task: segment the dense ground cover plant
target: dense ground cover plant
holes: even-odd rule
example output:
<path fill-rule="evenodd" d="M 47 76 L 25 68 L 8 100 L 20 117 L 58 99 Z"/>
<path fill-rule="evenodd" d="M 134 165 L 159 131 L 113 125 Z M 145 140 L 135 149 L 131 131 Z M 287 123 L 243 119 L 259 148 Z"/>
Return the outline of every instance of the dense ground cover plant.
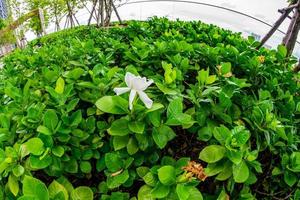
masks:
<path fill-rule="evenodd" d="M 82 27 L 53 34 L 32 42 L 26 49 L 16 51 L 5 58 L 5 65 L 0 74 L 0 199 L 60 199 L 65 200 L 114 199 L 177 199 L 181 200 L 216 199 L 300 199 L 299 178 L 300 172 L 299 129 L 300 117 L 299 76 L 292 73 L 293 58 L 286 58 L 286 49 L 280 45 L 277 50 L 255 49 L 257 43 L 252 38 L 244 39 L 238 34 L 199 22 L 185 22 L 154 18 L 146 22 L 129 22 L 128 26 L 105 29 L 98 29 L 94 27 Z M 130 87 L 125 79 L 127 73 L 153 80 L 144 91 L 153 102 L 152 108 L 147 108 L 138 94 L 129 107 L 130 92 L 116 95 L 116 88 Z"/>

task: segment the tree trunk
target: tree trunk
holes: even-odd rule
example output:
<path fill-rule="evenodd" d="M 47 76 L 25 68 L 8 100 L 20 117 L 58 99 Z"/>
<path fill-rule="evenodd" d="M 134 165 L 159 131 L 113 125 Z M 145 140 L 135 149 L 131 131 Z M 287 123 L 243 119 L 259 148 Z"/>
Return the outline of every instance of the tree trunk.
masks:
<path fill-rule="evenodd" d="M 299 58 L 298 65 L 294 68 L 294 72 L 297 73 L 300 71 L 300 60 Z"/>
<path fill-rule="evenodd" d="M 101 26 L 104 27 L 104 10 L 105 12 L 104 7 L 104 0 L 101 0 L 101 12 L 100 10 L 101 14 Z"/>
<path fill-rule="evenodd" d="M 287 44 L 289 40 L 290 36 L 291 38 L 291 34 L 293 31 L 295 23 L 296 25 L 297 18 L 299 14 L 298 13 L 300 12 L 298 12 L 300 8 L 300 0 L 298 0 L 296 5 L 298 6 L 296 8 L 294 14 L 290 23 L 286 34 L 284 38 L 283 39 L 282 44 L 286 46 L 287 46 Z"/>
<path fill-rule="evenodd" d="M 112 6 L 120 23 L 122 24 L 122 21 L 116 8 L 114 4 L 113 0 L 112 1 Z"/>
<path fill-rule="evenodd" d="M 258 49 L 263 46 L 266 42 L 274 33 L 282 23 L 288 16 L 289 14 L 292 10 L 292 8 L 288 9 L 283 10 L 283 12 L 281 16 L 275 23 L 272 28 L 265 36 L 261 41 L 260 45 L 256 48 Z"/>
<path fill-rule="evenodd" d="M 291 55 L 294 49 L 295 45 L 297 41 L 298 34 L 300 29 L 300 13 L 298 9 L 297 11 L 297 20 L 295 22 L 293 29 L 287 42 L 286 46 L 288 53 L 288 55 Z"/>
<path fill-rule="evenodd" d="M 92 24 L 91 23 L 91 21 L 94 15 L 95 9 L 97 4 L 97 0 L 93 0 L 93 5 L 91 13 L 88 21 L 88 25 Z M 97 22 L 97 19 L 96 20 Z"/>

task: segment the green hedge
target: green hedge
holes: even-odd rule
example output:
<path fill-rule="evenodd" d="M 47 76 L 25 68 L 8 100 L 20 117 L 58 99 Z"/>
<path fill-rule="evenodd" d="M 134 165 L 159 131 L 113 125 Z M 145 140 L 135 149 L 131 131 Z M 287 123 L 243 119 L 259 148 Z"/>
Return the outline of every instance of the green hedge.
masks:
<path fill-rule="evenodd" d="M 291 72 L 296 59 L 286 57 L 286 49 L 280 45 L 277 50 L 255 49 L 258 44 L 253 38 L 244 39 L 239 34 L 199 22 L 169 21 L 165 19 L 154 18 L 145 22 L 129 21 L 128 26 L 103 29 L 92 27 L 81 27 L 56 33 L 34 41 L 25 50 L 17 50 L 5 59 L 5 66 L 0 72 L 0 199 L 77 200 L 99 199 L 103 200 L 152 199 L 181 200 L 220 199 L 296 199 L 300 198 L 299 180 L 300 170 L 300 116 L 299 77 Z M 118 88 L 129 86 L 133 89 L 117 96 Z M 149 98 L 146 107 L 142 100 L 146 94 Z M 139 91 L 133 100 L 135 90 Z M 131 95 L 132 110 L 129 101 Z"/>

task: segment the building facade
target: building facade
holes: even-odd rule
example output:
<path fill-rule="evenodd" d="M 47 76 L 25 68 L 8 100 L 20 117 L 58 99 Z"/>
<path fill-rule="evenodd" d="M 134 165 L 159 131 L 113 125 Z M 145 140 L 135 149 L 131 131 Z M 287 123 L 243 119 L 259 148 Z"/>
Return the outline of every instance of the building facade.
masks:
<path fill-rule="evenodd" d="M 7 11 L 6 2 L 5 1 L 7 0 L 0 0 L 0 18 L 6 18 L 7 16 Z"/>

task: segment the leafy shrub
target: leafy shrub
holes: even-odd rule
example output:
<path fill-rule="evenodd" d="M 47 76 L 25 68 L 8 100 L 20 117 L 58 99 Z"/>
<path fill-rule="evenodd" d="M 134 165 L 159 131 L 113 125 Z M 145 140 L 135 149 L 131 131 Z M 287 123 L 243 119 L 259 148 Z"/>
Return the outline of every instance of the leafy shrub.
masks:
<path fill-rule="evenodd" d="M 185 22 L 154 18 L 146 22 L 131 21 L 125 28 L 98 29 L 94 27 L 82 27 L 57 33 L 32 42 L 28 48 L 17 51 L 5 58 L 5 65 L 0 74 L 0 199 L 59 199 L 88 200 L 93 198 L 102 200 L 117 199 L 181 199 L 261 199 L 284 198 L 299 199 L 300 152 L 299 147 L 299 125 L 300 119 L 299 76 L 293 74 L 291 69 L 296 59 L 286 57 L 286 50 L 282 45 L 276 50 L 261 49 L 255 50 L 256 43 L 253 38 L 244 39 L 238 34 L 199 22 Z M 153 106 L 149 110 L 138 97 L 133 102 L 133 110 L 129 109 L 129 92 L 118 96 L 113 92 L 116 87 L 125 87 L 125 74 L 129 72 L 154 81 L 144 92 L 154 101 Z"/>

